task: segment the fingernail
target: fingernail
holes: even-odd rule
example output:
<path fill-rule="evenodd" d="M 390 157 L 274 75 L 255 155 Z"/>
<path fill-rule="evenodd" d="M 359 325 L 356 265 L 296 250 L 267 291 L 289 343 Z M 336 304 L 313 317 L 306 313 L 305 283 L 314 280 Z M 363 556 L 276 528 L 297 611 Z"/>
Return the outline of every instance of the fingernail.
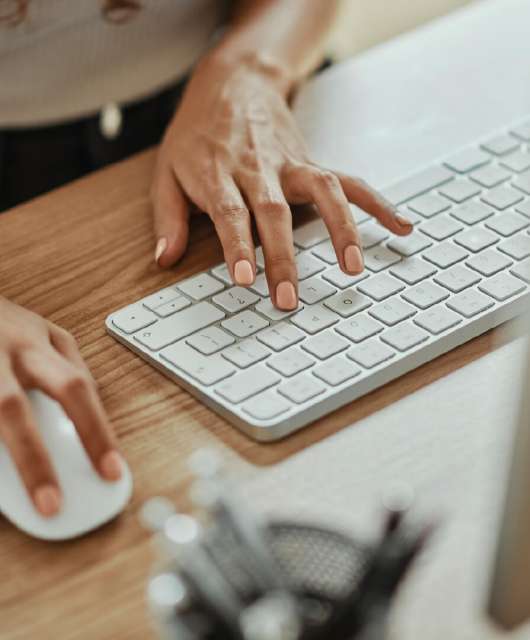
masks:
<path fill-rule="evenodd" d="M 297 308 L 297 303 L 296 292 L 294 287 L 292 283 L 288 281 L 283 282 L 279 283 L 276 289 L 276 298 L 277 306 L 283 309 L 287 310 L 291 310 Z"/>
<path fill-rule="evenodd" d="M 104 478 L 110 481 L 115 481 L 121 478 L 122 472 L 122 460 L 120 454 L 116 451 L 110 451 L 102 456 L 100 463 L 100 469 Z"/>
<path fill-rule="evenodd" d="M 158 240 L 156 247 L 155 254 L 155 261 L 158 263 L 164 252 L 166 251 L 167 247 L 167 238 L 163 237 Z"/>
<path fill-rule="evenodd" d="M 412 224 L 409 220 L 402 216 L 398 214 L 396 214 L 395 218 L 399 225 L 408 228 L 412 228 Z"/>
<path fill-rule="evenodd" d="M 234 270 L 234 277 L 236 284 L 247 286 L 252 284 L 254 281 L 254 274 L 253 269 L 251 263 L 247 260 L 241 260 L 235 263 Z"/>
<path fill-rule="evenodd" d="M 35 490 L 34 496 L 34 502 L 39 512 L 46 517 L 50 517 L 57 514 L 61 506 L 61 495 L 58 489 L 52 485 L 44 485 Z"/>
<path fill-rule="evenodd" d="M 364 268 L 364 263 L 362 255 L 360 249 L 354 245 L 349 245 L 344 251 L 344 261 L 346 269 L 349 272 L 357 274 L 362 272 Z"/>

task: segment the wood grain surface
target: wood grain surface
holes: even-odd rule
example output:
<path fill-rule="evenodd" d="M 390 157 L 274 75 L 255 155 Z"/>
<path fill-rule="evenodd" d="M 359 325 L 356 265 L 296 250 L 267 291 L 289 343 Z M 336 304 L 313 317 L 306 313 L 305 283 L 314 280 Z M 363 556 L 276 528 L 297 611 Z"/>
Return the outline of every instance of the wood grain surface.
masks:
<path fill-rule="evenodd" d="M 103 320 L 108 313 L 179 279 L 221 261 L 221 248 L 206 217 L 194 221 L 189 251 L 175 270 L 162 271 L 153 263 L 153 239 L 148 191 L 154 155 L 151 150 L 0 216 L 0 294 L 41 314 L 73 332 L 101 389 L 101 394 L 135 478 L 135 491 L 131 504 L 119 519 L 85 538 L 66 543 L 45 543 L 29 538 L 0 517 L 0 636 L 1 640 L 142 639 L 153 637 L 144 605 L 144 587 L 153 559 L 149 536 L 137 523 L 137 509 L 147 497 L 164 494 L 181 503 L 187 478 L 186 458 L 200 446 L 220 447 L 233 467 L 247 474 L 274 465 L 348 425 L 355 429 L 355 422 L 491 350 L 493 343 L 492 331 L 372 393 L 281 442 L 273 444 L 255 444 L 107 335 Z"/>

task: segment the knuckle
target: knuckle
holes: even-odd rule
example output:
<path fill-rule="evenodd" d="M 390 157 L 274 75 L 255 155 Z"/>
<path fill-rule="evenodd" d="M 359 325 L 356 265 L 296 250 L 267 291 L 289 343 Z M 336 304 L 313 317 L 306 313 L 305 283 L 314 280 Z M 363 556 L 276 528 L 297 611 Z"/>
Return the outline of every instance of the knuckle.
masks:
<path fill-rule="evenodd" d="M 58 394 L 60 397 L 81 395 L 86 392 L 91 386 L 90 380 L 84 372 L 77 370 L 70 372 L 58 386 Z"/>
<path fill-rule="evenodd" d="M 257 200 L 255 207 L 255 211 L 267 217 L 279 218 L 291 214 L 288 204 L 280 199 L 268 198 Z"/>
<path fill-rule="evenodd" d="M 295 266 L 293 257 L 288 254 L 273 253 L 271 256 L 270 253 L 267 257 L 267 267 L 272 271 L 280 270 L 285 271 L 295 271 Z"/>
<path fill-rule="evenodd" d="M 226 203 L 220 202 L 214 209 L 214 214 L 215 218 L 225 222 L 228 221 L 238 221 L 248 213 L 245 207 L 241 205 L 232 203 Z"/>
<path fill-rule="evenodd" d="M 18 415 L 22 412 L 24 401 L 23 393 L 21 391 L 14 389 L 8 389 L 10 390 L 0 391 L 0 413 L 8 419 Z"/>
<path fill-rule="evenodd" d="M 315 176 L 315 180 L 319 187 L 331 191 L 336 191 L 340 184 L 338 178 L 333 172 L 325 170 L 318 170 Z"/>

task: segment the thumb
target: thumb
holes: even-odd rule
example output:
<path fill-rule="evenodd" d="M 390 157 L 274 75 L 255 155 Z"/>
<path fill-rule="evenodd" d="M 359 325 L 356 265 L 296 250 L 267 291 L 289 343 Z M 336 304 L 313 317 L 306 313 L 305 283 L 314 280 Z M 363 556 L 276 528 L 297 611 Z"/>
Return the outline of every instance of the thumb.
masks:
<path fill-rule="evenodd" d="M 156 237 L 155 261 L 162 267 L 169 267 L 179 260 L 186 250 L 189 234 L 189 204 L 186 197 L 171 171 L 163 171 L 157 177 L 153 192 L 154 218 L 154 225 Z"/>

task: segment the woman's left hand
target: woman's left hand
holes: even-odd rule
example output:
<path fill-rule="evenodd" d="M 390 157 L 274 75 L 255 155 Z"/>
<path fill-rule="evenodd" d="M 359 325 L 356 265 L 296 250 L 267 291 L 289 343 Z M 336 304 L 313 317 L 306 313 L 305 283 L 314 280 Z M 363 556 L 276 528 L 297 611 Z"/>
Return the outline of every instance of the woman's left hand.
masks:
<path fill-rule="evenodd" d="M 191 205 L 208 214 L 214 223 L 234 283 L 244 286 L 252 285 L 256 272 L 255 251 L 251 228 L 251 215 L 255 221 L 264 252 L 266 276 L 272 301 L 279 309 L 295 309 L 298 301 L 290 204 L 313 203 L 327 226 L 341 269 L 348 274 L 359 274 L 363 269 L 361 241 L 348 203 L 353 203 L 370 214 L 396 235 L 407 235 L 413 226 L 398 214 L 392 206 L 360 179 L 320 167 L 312 162 L 289 107 L 272 71 L 248 63 L 235 68 L 205 59 L 198 67 L 168 128 L 159 152 L 152 189 L 157 239 L 156 259 L 161 266 L 168 267 L 177 261 L 186 249 Z"/>

